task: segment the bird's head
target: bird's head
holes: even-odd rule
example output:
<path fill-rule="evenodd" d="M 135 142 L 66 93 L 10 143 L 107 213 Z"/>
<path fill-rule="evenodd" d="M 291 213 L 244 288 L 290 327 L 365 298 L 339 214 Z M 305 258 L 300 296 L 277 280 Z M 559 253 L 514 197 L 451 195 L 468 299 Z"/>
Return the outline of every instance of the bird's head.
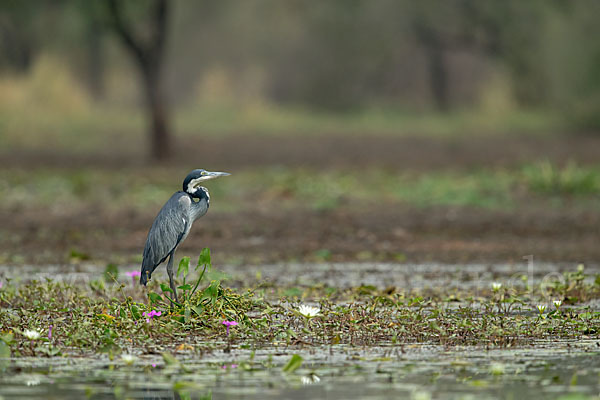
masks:
<path fill-rule="evenodd" d="M 183 190 L 193 196 L 197 195 L 198 191 L 202 190 L 202 182 L 220 177 L 221 176 L 227 176 L 231 174 L 224 172 L 213 172 L 207 171 L 203 169 L 195 169 L 188 174 L 184 180 L 183 185 Z"/>

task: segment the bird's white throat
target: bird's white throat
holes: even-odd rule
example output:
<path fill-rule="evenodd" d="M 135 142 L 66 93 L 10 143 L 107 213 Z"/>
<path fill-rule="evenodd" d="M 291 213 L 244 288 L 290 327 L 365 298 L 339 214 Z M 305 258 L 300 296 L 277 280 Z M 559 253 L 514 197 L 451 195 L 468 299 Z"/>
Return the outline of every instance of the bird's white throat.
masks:
<path fill-rule="evenodd" d="M 200 186 L 200 182 L 201 182 L 206 179 L 202 177 L 194 179 L 192 179 L 188 184 L 186 190 L 189 194 L 193 194 L 197 189 L 199 186 L 206 192 L 206 189 L 201 186 Z"/>

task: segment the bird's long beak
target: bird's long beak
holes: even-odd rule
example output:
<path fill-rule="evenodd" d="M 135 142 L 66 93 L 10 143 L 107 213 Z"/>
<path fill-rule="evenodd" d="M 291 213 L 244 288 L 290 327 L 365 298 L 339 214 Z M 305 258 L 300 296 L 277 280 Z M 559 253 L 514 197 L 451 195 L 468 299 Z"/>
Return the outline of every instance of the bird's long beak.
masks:
<path fill-rule="evenodd" d="M 209 180 L 217 178 L 223 176 L 228 176 L 232 174 L 225 172 L 214 172 L 206 171 L 205 176 L 204 174 L 201 178 L 201 180 Z"/>

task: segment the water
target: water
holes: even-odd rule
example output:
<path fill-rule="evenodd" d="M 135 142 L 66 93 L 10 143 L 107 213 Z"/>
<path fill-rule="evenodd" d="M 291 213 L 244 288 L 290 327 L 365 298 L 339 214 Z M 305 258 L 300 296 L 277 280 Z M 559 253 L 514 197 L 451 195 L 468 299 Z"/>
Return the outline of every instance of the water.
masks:
<path fill-rule="evenodd" d="M 212 394 L 213 398 L 234 399 L 261 398 L 265 399 L 346 398 L 367 399 L 412 398 L 416 399 L 511 398 L 545 399 L 558 397 L 563 394 L 598 395 L 600 388 L 600 348 L 597 340 L 580 341 L 540 342 L 524 348 L 487 350 L 475 347 L 447 348 L 423 344 L 376 346 L 365 348 L 334 346 L 323 348 L 269 348 L 258 350 L 253 354 L 250 350 L 234 349 L 229 353 L 219 352 L 198 357 L 180 355 L 178 363 L 167 365 L 160 356 L 136 357 L 131 366 L 118 357 L 112 361 L 106 356 L 95 358 L 13 359 L 0 377 L 0 395 L 6 398 L 41 399 L 84 398 L 104 399 L 121 398 L 144 399 L 201 398 Z M 300 368 L 292 373 L 286 373 L 281 370 L 294 353 L 301 355 L 304 360 Z"/>
<path fill-rule="evenodd" d="M 569 263 L 557 264 L 536 262 L 528 263 L 525 260 L 521 263 L 499 264 L 442 264 L 438 263 L 420 264 L 366 263 L 319 263 L 313 264 L 287 263 L 263 265 L 232 265 L 216 266 L 217 269 L 227 274 L 231 278 L 226 282 L 230 287 L 252 286 L 260 282 L 266 282 L 280 286 L 309 286 L 320 284 L 341 289 L 363 285 L 371 285 L 381 289 L 393 286 L 404 289 L 441 288 L 454 288 L 473 291 L 489 288 L 492 281 L 502 282 L 505 286 L 516 285 L 523 285 L 523 276 L 535 284 L 546 281 L 563 279 L 562 272 L 576 270 L 577 265 Z M 43 279 L 47 278 L 77 284 L 88 284 L 92 279 L 97 279 L 103 270 L 103 266 L 85 263 L 72 265 L 22 266 L 14 267 L 0 264 L 0 278 L 5 277 L 16 279 Z M 120 280 L 126 283 L 130 282 L 123 272 L 131 270 L 139 270 L 139 264 L 120 267 Z M 585 269 L 587 275 L 600 274 L 600 265 L 587 265 Z M 152 276 L 164 281 L 168 279 L 164 267 L 160 267 Z"/>

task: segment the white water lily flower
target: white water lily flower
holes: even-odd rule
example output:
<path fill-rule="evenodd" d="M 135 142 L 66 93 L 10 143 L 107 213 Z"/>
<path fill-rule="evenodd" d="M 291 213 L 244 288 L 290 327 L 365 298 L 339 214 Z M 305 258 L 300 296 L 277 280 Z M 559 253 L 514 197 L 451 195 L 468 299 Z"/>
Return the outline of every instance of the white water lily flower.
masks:
<path fill-rule="evenodd" d="M 554 300 L 553 302 L 554 306 L 558 309 L 562 304 L 562 300 Z"/>
<path fill-rule="evenodd" d="M 537 308 L 540 313 L 540 314 L 544 313 L 546 309 L 546 305 L 538 305 Z"/>
<path fill-rule="evenodd" d="M 314 374 L 311 374 L 307 376 L 302 376 L 301 379 L 302 384 L 306 385 L 310 385 L 316 383 L 317 383 L 320 381 L 320 377 Z"/>
<path fill-rule="evenodd" d="M 121 357 L 122 361 L 127 365 L 132 365 L 136 359 L 136 358 L 134 355 L 130 354 L 123 354 Z"/>
<path fill-rule="evenodd" d="M 320 313 L 320 309 L 317 307 L 315 307 L 307 305 L 300 305 L 297 311 L 305 317 L 307 318 L 311 318 L 316 316 Z"/>
<path fill-rule="evenodd" d="M 502 285 L 501 283 L 497 282 L 492 282 L 491 285 L 493 291 L 497 291 L 501 289 Z"/>
<path fill-rule="evenodd" d="M 41 337 L 41 333 L 39 331 L 35 330 L 25 330 L 23 333 L 24 336 L 30 340 L 36 340 L 40 338 Z"/>
<path fill-rule="evenodd" d="M 27 378 L 25 382 L 26 386 L 36 386 L 40 384 L 41 382 L 40 377 L 36 375 L 30 375 L 32 376 L 27 376 Z"/>

